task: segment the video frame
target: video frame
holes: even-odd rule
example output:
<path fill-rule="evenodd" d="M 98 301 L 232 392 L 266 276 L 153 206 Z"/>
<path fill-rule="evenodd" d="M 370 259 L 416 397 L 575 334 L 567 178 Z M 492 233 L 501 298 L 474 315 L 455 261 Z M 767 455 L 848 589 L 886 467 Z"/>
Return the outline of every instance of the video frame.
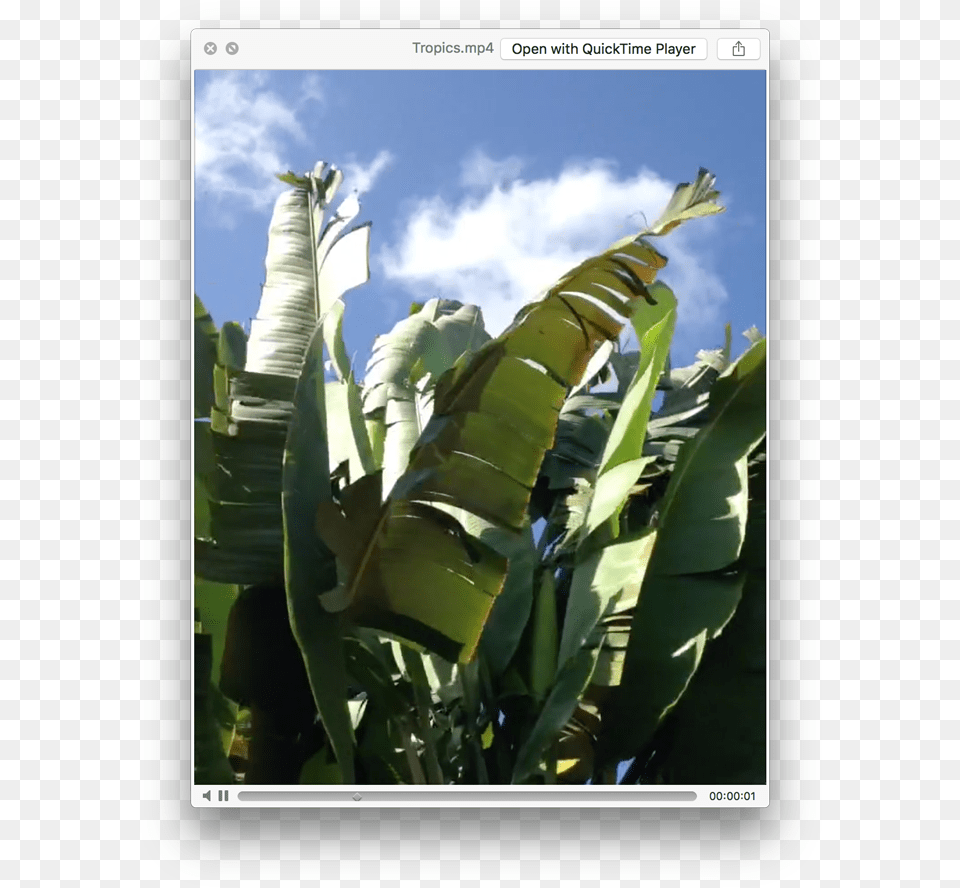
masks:
<path fill-rule="evenodd" d="M 194 402 L 195 486 L 195 784 L 430 786 L 759 785 L 767 774 L 766 285 L 766 79 L 763 71 L 197 71 L 195 74 Z"/>

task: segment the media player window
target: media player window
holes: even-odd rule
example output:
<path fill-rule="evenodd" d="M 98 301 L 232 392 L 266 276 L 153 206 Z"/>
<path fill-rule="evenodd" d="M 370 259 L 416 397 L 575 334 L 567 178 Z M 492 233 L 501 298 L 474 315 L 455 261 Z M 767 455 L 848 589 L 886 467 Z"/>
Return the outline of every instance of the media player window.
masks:
<path fill-rule="evenodd" d="M 768 36 L 767 31 L 197 30 L 192 34 L 194 389 L 193 804 L 201 807 L 314 806 L 764 806 L 768 804 L 767 364 Z"/>

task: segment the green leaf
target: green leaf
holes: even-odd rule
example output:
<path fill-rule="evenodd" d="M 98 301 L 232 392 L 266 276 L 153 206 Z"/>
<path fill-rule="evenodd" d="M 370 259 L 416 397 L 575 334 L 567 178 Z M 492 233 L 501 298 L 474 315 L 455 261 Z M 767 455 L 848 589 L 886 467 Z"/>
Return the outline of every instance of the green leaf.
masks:
<path fill-rule="evenodd" d="M 615 761 L 635 755 L 648 742 L 669 711 L 676 705 L 697 669 L 709 640 L 717 635 L 736 610 L 745 578 L 744 571 L 731 570 L 740 556 L 748 517 L 747 457 L 763 438 L 766 423 L 765 340 L 757 342 L 717 380 L 710 393 L 710 417 L 701 430 L 683 445 L 659 509 L 658 536 L 632 624 L 622 668 L 622 679 L 603 709 L 604 732 L 597 752 L 602 761 Z"/>
<path fill-rule="evenodd" d="M 343 491 L 341 507 L 327 502 L 318 508 L 317 530 L 350 577 L 356 578 L 366 556 L 367 542 L 372 535 L 378 540 L 383 578 L 366 575 L 367 587 L 353 583 L 342 591 L 351 621 L 403 640 L 420 649 L 429 649 L 452 661 L 463 661 L 472 657 L 479 634 L 503 581 L 506 560 L 484 542 L 468 538 L 454 517 L 433 507 L 416 503 L 388 503 L 380 510 L 379 495 L 378 476 L 369 476 Z M 364 488 L 355 499 L 351 497 L 354 488 Z M 438 599 L 436 589 L 445 589 L 444 597 Z"/>
<path fill-rule="evenodd" d="M 333 556 L 316 535 L 314 528 L 319 503 L 331 500 L 326 429 L 322 331 L 318 328 L 311 342 L 295 393 L 293 420 L 290 424 L 283 464 L 283 496 L 284 570 L 291 629 L 303 654 L 311 687 L 323 725 L 332 743 L 345 783 L 354 783 L 354 734 L 347 704 L 345 667 L 339 617 L 321 607 L 320 594 L 336 586 L 336 568 Z"/>
<path fill-rule="evenodd" d="M 415 781 L 404 748 L 408 733 L 402 725 L 404 721 L 385 712 L 379 704 L 372 700 L 365 709 L 358 733 L 358 757 L 361 761 L 369 783 L 387 785 L 410 784 Z M 410 704 L 404 703 L 405 710 Z"/>
<path fill-rule="evenodd" d="M 319 785 L 342 784 L 342 775 L 339 766 L 335 760 L 331 760 L 330 750 L 325 747 L 305 761 L 301 771 L 300 784 L 307 785 Z"/>
<path fill-rule="evenodd" d="M 558 737 L 562 728 L 566 725 L 577 706 L 578 701 L 589 683 L 596 661 L 596 650 L 584 649 L 562 667 L 530 734 L 521 747 L 518 753 L 511 780 L 512 784 L 523 783 L 540 768 L 544 754 L 548 748 Z"/>
<path fill-rule="evenodd" d="M 634 315 L 633 324 L 641 343 L 639 363 L 609 436 L 602 456 L 592 499 L 582 533 L 584 539 L 612 516 L 618 515 L 631 488 L 650 459 L 642 455 L 648 419 L 658 380 L 670 347 L 676 315 L 676 298 L 667 286 L 657 283 L 650 288 L 650 294 L 657 300 L 657 313 L 645 312 Z"/>
<path fill-rule="evenodd" d="M 230 422 L 229 376 L 233 372 L 243 371 L 245 365 L 247 340 L 242 327 L 234 322 L 226 322 L 221 329 L 218 340 L 216 362 L 213 368 L 212 380 L 214 396 L 214 406 L 211 410 L 212 414 L 221 414 L 227 418 L 227 426 L 233 426 Z"/>
<path fill-rule="evenodd" d="M 536 699 L 542 699 L 550 688 L 557 671 L 558 629 L 555 582 L 552 573 L 548 570 L 542 573 L 534 608 L 532 628 L 530 675 L 530 688 Z"/>
<path fill-rule="evenodd" d="M 214 403 L 213 380 L 213 372 L 216 359 L 219 334 L 215 325 L 205 306 L 195 294 L 194 359 L 194 417 L 207 417 Z"/>
<path fill-rule="evenodd" d="M 330 239 L 322 241 L 322 215 L 343 179 L 340 171 L 320 162 L 311 174 L 286 180 L 295 188 L 280 195 L 275 205 L 269 228 L 265 279 L 257 316 L 252 322 L 248 346 L 247 369 L 260 373 L 298 378 L 308 346 L 319 318 L 321 267 L 331 246 Z M 362 272 L 343 276 L 350 280 L 357 280 Z M 332 285 L 324 290 L 328 294 L 338 288 Z M 342 271 L 331 265 L 338 279 Z M 328 300 L 332 303 L 342 291 Z"/>
<path fill-rule="evenodd" d="M 317 279 L 317 318 L 323 318 L 335 310 L 335 305 L 347 291 L 363 284 L 369 279 L 369 253 L 370 223 L 356 227 L 343 235 L 329 246 L 327 254 L 322 256 Z M 327 243 L 321 240 L 320 252 Z"/>
<path fill-rule="evenodd" d="M 527 526 L 518 536 L 489 525 L 478 532 L 469 526 L 464 527 L 468 532 L 472 532 L 508 560 L 508 568 L 502 591 L 497 597 L 483 630 L 480 641 L 480 645 L 489 668 L 494 675 L 500 675 L 508 666 L 518 647 L 530 614 L 533 602 L 533 578 L 539 559 L 531 528 Z"/>
<path fill-rule="evenodd" d="M 374 466 L 378 469 L 383 469 L 386 428 L 384 420 L 376 417 L 365 418 L 364 423 L 366 427 L 369 442 Z"/>
<path fill-rule="evenodd" d="M 377 338 L 364 380 L 364 412 L 370 422 L 383 422 L 383 445 L 380 459 L 384 472 L 384 493 L 388 494 L 396 481 L 408 467 L 411 451 L 430 417 L 433 409 L 430 385 L 460 357 L 473 351 L 490 338 L 484 330 L 480 309 L 453 301 L 432 299 L 417 312 L 397 324 L 389 334 Z"/>
<path fill-rule="evenodd" d="M 343 610 L 349 603 L 349 591 L 346 586 L 347 579 L 355 573 L 363 556 L 364 542 L 381 521 L 381 474 L 377 471 L 341 488 L 337 502 L 323 500 L 316 505 L 316 534 L 337 558 L 339 583 L 335 591 L 323 595 L 320 600 L 325 609 L 334 612 Z"/>
<path fill-rule="evenodd" d="M 396 395 L 396 389 L 411 390 L 416 364 L 420 373 L 438 377 L 448 369 L 462 356 L 471 354 L 491 338 L 484 330 L 480 309 L 451 300 L 430 299 L 420 310 L 397 323 L 390 333 L 376 338 L 364 381 L 364 413 L 369 417 L 384 409 L 389 398 Z"/>
<path fill-rule="evenodd" d="M 609 614 L 622 612 L 635 605 L 656 538 L 656 530 L 644 529 L 633 538 L 610 544 L 593 553 L 576 566 L 573 575 L 558 657 L 559 670 L 584 647 L 599 622 Z M 599 644 L 600 639 L 596 639 L 594 645 Z"/>
<path fill-rule="evenodd" d="M 468 538 L 453 518 L 444 512 L 421 503 L 388 500 L 374 535 L 379 575 L 365 570 L 353 579 L 349 617 L 360 625 L 370 627 L 436 653 L 452 661 L 467 662 L 473 657 L 483 626 L 502 587 L 507 565 L 506 559 L 481 541 Z"/>
<path fill-rule="evenodd" d="M 674 369 L 667 367 L 658 387 L 664 392 L 663 402 L 648 424 L 648 434 L 651 440 L 646 448 L 646 452 L 659 455 L 667 454 L 670 442 L 692 436 L 706 422 L 709 412 L 709 393 L 720 374 L 729 366 L 729 342 L 730 324 L 725 327 L 725 346 L 716 350 L 702 350 L 698 353 L 696 362 L 690 366 Z M 675 462 L 676 453 L 671 453 L 668 458 Z"/>
<path fill-rule="evenodd" d="M 381 415 L 394 388 L 410 389 L 410 376 L 416 362 L 430 347 L 435 347 L 439 331 L 419 312 L 398 322 L 390 332 L 375 339 L 371 356 L 366 368 L 364 383 L 364 412 L 367 417 Z"/>
<path fill-rule="evenodd" d="M 199 578 L 194 579 L 194 604 L 199 613 L 204 633 L 209 634 L 211 638 L 211 679 L 216 685 L 219 681 L 221 661 L 230 609 L 239 591 L 236 585 L 215 583 Z"/>
<path fill-rule="evenodd" d="M 683 697 L 671 715 L 674 742 L 661 751 L 658 775 L 666 782 L 710 785 L 725 784 L 753 784 L 765 782 L 767 766 L 766 746 L 767 718 L 766 714 L 767 636 L 766 462 L 764 452 L 751 457 L 749 476 L 750 506 L 746 536 L 738 565 L 746 574 L 742 597 L 736 612 L 719 637 L 708 645 L 702 662 Z"/>
<path fill-rule="evenodd" d="M 330 466 L 337 466 L 347 460 L 349 466 L 349 478 L 354 481 L 374 471 L 375 467 L 365 424 L 363 418 L 359 388 L 348 378 L 342 382 L 331 382 L 326 384 L 326 408 Z"/>
<path fill-rule="evenodd" d="M 409 714 L 410 700 L 395 683 L 390 668 L 386 663 L 379 650 L 383 645 L 374 633 L 353 628 L 348 636 L 344 637 L 344 646 L 346 667 L 352 683 L 359 684 L 365 691 L 369 700 L 384 714 L 394 719 L 404 718 Z"/>
<path fill-rule="evenodd" d="M 432 398 L 418 391 L 412 386 L 392 386 L 384 413 L 385 433 L 383 453 L 384 493 L 388 495 L 396 482 L 403 474 L 409 463 L 410 454 L 432 414 Z"/>
<path fill-rule="evenodd" d="M 409 471 L 396 487 L 392 496 L 453 504 L 503 527 L 519 531 L 526 518 L 526 507 L 545 452 L 552 439 L 563 394 L 562 387 L 534 367 L 517 358 L 506 357 L 496 350 L 481 353 L 485 359 L 476 377 L 477 389 L 464 389 L 453 395 L 459 403 L 440 408 L 441 391 L 435 395 L 435 412 L 412 454 Z"/>
<path fill-rule="evenodd" d="M 342 326 L 345 307 L 342 300 L 336 299 L 326 314 L 324 320 L 324 335 L 328 353 L 339 380 L 344 381 L 351 377 L 352 373 L 342 334 Z"/>
<path fill-rule="evenodd" d="M 431 691 L 442 704 L 448 706 L 463 698 L 464 694 L 458 667 L 454 664 L 430 652 L 426 652 L 421 655 L 425 674 Z"/>
<path fill-rule="evenodd" d="M 460 508 L 509 532 L 520 533 L 528 519 L 528 505 L 547 449 L 552 445 L 566 391 L 578 384 L 600 344 L 617 338 L 638 305 L 657 304 L 647 289 L 667 260 L 640 237 L 628 237 L 573 269 L 548 290 L 544 298 L 521 311 L 509 329 L 466 359 L 460 358 L 435 384 L 433 415 L 413 448 L 407 469 L 391 489 L 381 517 L 347 586 L 348 613 L 357 623 L 389 633 L 451 659 L 468 663 L 506 575 L 507 561 L 470 534 L 443 509 Z M 389 379 L 402 384 L 426 368 L 402 348 L 392 355 L 393 365 L 368 367 L 366 412 L 369 417 L 387 405 Z M 412 337 L 420 334 L 425 309 L 405 319 Z"/>
<path fill-rule="evenodd" d="M 615 352 L 611 355 L 610 362 L 617 377 L 617 398 L 622 399 L 636 372 L 639 361 L 639 352 L 635 351 L 625 352 Z"/>
<path fill-rule="evenodd" d="M 621 678 L 603 711 L 603 732 L 598 748 L 598 757 L 603 761 L 618 761 L 635 755 L 653 735 L 662 720 L 681 697 L 700 663 L 708 642 L 719 634 L 737 609 L 745 576 L 739 573 L 728 576 L 647 576 L 634 615 Z"/>
<path fill-rule="evenodd" d="M 251 577 L 266 578 L 276 577 L 282 574 L 282 559 L 278 565 L 272 550 L 272 539 L 270 552 L 253 551 L 240 545 L 236 547 L 218 545 L 210 540 L 196 539 L 194 543 L 195 551 L 195 563 L 197 575 L 215 582 L 233 584 L 248 584 Z"/>
<path fill-rule="evenodd" d="M 753 346 L 717 380 L 710 393 L 710 418 L 697 435 L 682 446 L 668 487 L 659 508 L 659 537 L 651 568 L 652 573 L 670 575 L 700 573 L 724 569 L 738 557 L 745 529 L 747 504 L 746 458 L 764 436 L 766 425 L 766 342 L 762 340 Z"/>
<path fill-rule="evenodd" d="M 594 353 L 590 360 L 579 384 L 575 386 L 571 389 L 570 395 L 574 395 L 585 388 L 601 371 L 608 362 L 614 349 L 614 342 L 609 340 L 601 344 Z"/>
<path fill-rule="evenodd" d="M 211 680 L 212 664 L 212 653 L 211 636 L 195 632 L 194 639 L 195 680 L 194 693 L 194 784 L 233 784 L 235 780 L 234 772 L 224 752 L 220 724 L 216 715 L 217 705 L 217 692 Z"/>
<path fill-rule="evenodd" d="M 209 522 L 203 502 L 198 507 L 199 524 L 210 537 L 196 541 L 196 572 L 208 580 L 252 585 L 282 576 L 284 553 L 281 499 L 283 454 L 293 407 L 294 390 L 304 364 L 306 351 L 318 327 L 319 307 L 333 311 L 324 329 L 341 371 L 346 363 L 339 326 L 343 291 L 367 279 L 369 229 L 363 226 L 341 235 L 360 208 L 356 197 L 348 197 L 324 228 L 323 216 L 343 177 L 337 169 L 322 162 L 308 175 L 280 177 L 295 187 L 278 198 L 271 221 L 266 260 L 266 279 L 248 340 L 237 324 L 225 323 L 219 338 L 218 363 L 213 372 L 215 401 L 210 424 L 215 466 L 205 474 L 204 485 L 209 495 Z M 357 462 L 372 471 L 373 457 L 354 428 L 358 419 L 356 389 L 348 399 L 349 424 L 358 450 Z M 312 530 L 313 515 L 306 526 Z"/>
<path fill-rule="evenodd" d="M 733 617 L 720 636 L 708 644 L 702 661 L 680 701 L 670 715 L 674 740 L 664 751 L 658 771 L 664 782 L 710 785 L 725 784 L 756 784 L 765 782 L 766 760 L 766 595 L 765 572 L 747 575 L 742 598 Z"/>
<path fill-rule="evenodd" d="M 430 683 L 424 667 L 424 656 L 408 647 L 401 645 L 401 653 L 406 672 L 412 684 L 417 723 L 416 728 L 423 750 L 427 780 L 430 784 L 442 785 L 445 781 L 437 755 L 436 740 L 437 732 L 431 722 L 431 696 Z"/>
<path fill-rule="evenodd" d="M 556 552 L 562 552 L 576 547 L 593 495 L 592 486 L 582 478 L 574 478 L 574 491 L 555 502 L 550 519 L 550 524 L 545 532 L 549 532 L 555 527 L 559 529 L 560 535 L 556 545 Z"/>
<path fill-rule="evenodd" d="M 286 174 L 276 174 L 277 179 L 284 183 L 292 185 L 296 187 L 308 187 L 310 181 L 304 176 L 300 176 L 289 170 Z"/>
<path fill-rule="evenodd" d="M 424 307 L 424 313 L 430 317 L 440 334 L 440 348 L 436 354 L 430 353 L 426 354 L 426 370 L 437 378 L 457 361 L 463 355 L 472 355 L 491 338 L 485 329 L 482 313 L 479 307 L 472 305 L 463 305 L 451 313 L 441 313 L 438 306 L 434 307 L 430 301 Z"/>
<path fill-rule="evenodd" d="M 242 371 L 246 366 L 247 337 L 242 327 L 235 322 L 228 321 L 221 328 L 218 342 L 217 363 L 227 370 L 233 370 Z"/>
<path fill-rule="evenodd" d="M 615 408 L 617 404 L 606 404 L 606 408 L 599 407 L 605 402 L 594 396 L 575 396 L 566 401 L 561 410 L 553 446 L 546 452 L 540 473 L 547 481 L 549 490 L 568 490 L 582 487 L 585 483 L 592 489 L 601 456 L 613 421 L 606 414 L 598 416 L 582 412 L 586 410 Z"/>
<path fill-rule="evenodd" d="M 194 522 L 194 536 L 198 538 L 210 538 L 210 514 L 209 501 L 211 494 L 211 478 L 216 466 L 211 432 L 209 422 L 194 420 L 194 499 L 195 503 Z"/>

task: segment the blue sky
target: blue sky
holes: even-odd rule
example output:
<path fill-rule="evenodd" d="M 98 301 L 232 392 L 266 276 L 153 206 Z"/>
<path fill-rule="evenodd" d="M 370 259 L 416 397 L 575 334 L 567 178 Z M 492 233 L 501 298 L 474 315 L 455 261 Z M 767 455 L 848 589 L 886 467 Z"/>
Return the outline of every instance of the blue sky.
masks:
<path fill-rule="evenodd" d="M 347 175 L 333 206 L 358 189 L 362 207 L 356 222 L 371 221 L 371 282 L 346 294 L 345 340 L 360 380 L 373 340 L 407 314 L 410 302 L 438 296 L 479 304 L 492 335 L 501 332 L 519 309 L 574 265 L 657 217 L 677 183 L 691 180 L 701 165 L 715 172 L 726 214 L 690 223 L 654 243 L 671 261 L 660 277 L 676 291 L 680 311 L 673 356 L 675 366 L 691 361 L 697 349 L 720 346 L 724 322 L 732 322 L 737 353 L 747 344 L 738 334 L 754 324 L 766 333 L 766 93 L 764 72 L 523 71 L 438 71 L 196 72 L 195 288 L 218 324 L 230 319 L 246 324 L 257 313 L 272 205 L 284 187 L 273 174 L 291 169 L 303 174 L 321 160 L 337 164 Z"/>

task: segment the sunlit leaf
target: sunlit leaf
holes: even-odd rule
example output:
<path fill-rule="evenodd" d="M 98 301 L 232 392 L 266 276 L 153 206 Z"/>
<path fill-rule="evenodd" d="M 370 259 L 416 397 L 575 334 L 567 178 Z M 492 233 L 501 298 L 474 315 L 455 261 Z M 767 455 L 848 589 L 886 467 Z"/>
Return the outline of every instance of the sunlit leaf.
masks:
<path fill-rule="evenodd" d="M 747 458 L 764 436 L 766 423 L 766 383 L 765 340 L 760 340 L 723 374 L 711 388 L 709 418 L 699 432 L 682 446 L 657 515 L 657 540 L 643 584 L 622 663 L 622 676 L 605 707 L 601 752 L 605 760 L 630 757 L 648 741 L 663 719 L 681 697 L 700 662 L 707 643 L 721 631 L 736 610 L 745 578 L 744 571 L 732 569 L 741 552 L 748 515 Z"/>
<path fill-rule="evenodd" d="M 676 300 L 672 292 L 661 283 L 650 287 L 650 292 L 657 302 L 656 315 L 649 311 L 634 317 L 634 325 L 641 343 L 639 363 L 633 380 L 627 390 L 603 452 L 587 517 L 582 530 L 584 538 L 612 516 L 618 514 L 631 488 L 650 459 L 643 457 L 643 448 L 650 411 L 658 380 L 670 347 L 676 315 Z"/>
<path fill-rule="evenodd" d="M 765 435 L 766 413 L 765 339 L 753 346 L 717 380 L 710 392 L 710 418 L 698 434 L 681 448 L 671 480 L 659 509 L 659 539 L 651 568 L 655 573 L 672 575 L 708 572 L 724 568 L 737 558 L 745 529 L 747 496 L 746 457 Z"/>
<path fill-rule="evenodd" d="M 706 169 L 701 168 L 695 181 L 678 185 L 667 207 L 653 225 L 642 233 L 646 235 L 664 235 L 688 219 L 725 212 L 725 208 L 714 203 L 720 192 L 713 190 L 716 177 Z"/>
<path fill-rule="evenodd" d="M 569 389 L 578 385 L 597 350 L 617 337 L 638 306 L 658 305 L 648 288 L 667 259 L 640 237 L 628 237 L 564 275 L 539 301 L 527 307 L 501 336 L 482 345 L 474 355 L 461 358 L 436 382 L 432 414 L 411 453 L 408 467 L 389 492 L 381 517 L 347 590 L 350 617 L 452 659 L 470 660 L 494 599 L 501 589 L 508 564 L 441 509 L 459 508 L 513 533 L 520 533 L 528 520 L 527 509 L 547 449 L 553 444 L 561 407 Z M 403 348 L 395 348 L 368 369 L 374 376 L 365 405 L 368 414 L 387 405 L 390 383 L 404 385 L 403 375 L 424 370 Z M 426 337 L 423 309 L 403 321 L 411 340 Z M 700 198 L 694 194 L 680 211 L 685 212 Z M 426 544 L 434 549 L 434 555 L 424 553 Z"/>
<path fill-rule="evenodd" d="M 280 177 L 295 187 L 278 197 L 271 220 L 266 259 L 266 281 L 248 339 L 239 325 L 228 321 L 220 331 L 213 380 L 215 402 L 210 412 L 210 436 L 214 464 L 203 476 L 207 501 L 198 507 L 205 535 L 195 543 L 197 575 L 218 582 L 254 584 L 283 576 L 283 531 L 280 505 L 283 452 L 293 410 L 294 389 L 304 364 L 306 350 L 318 328 L 319 307 L 333 310 L 329 322 L 322 325 L 330 348 L 341 372 L 346 365 L 337 307 L 343 291 L 367 280 L 369 228 L 362 226 L 343 235 L 342 231 L 360 208 L 355 198 L 345 200 L 335 217 L 324 227 L 322 218 L 342 179 L 341 171 L 321 161 L 309 175 Z M 373 470 L 373 459 L 360 416 L 357 390 L 348 388 L 347 414 L 354 449 L 355 469 Z"/>
<path fill-rule="evenodd" d="M 596 651 L 584 649 L 567 663 L 560 671 L 531 732 L 518 753 L 511 780 L 513 784 L 523 783 L 538 770 L 544 752 L 559 734 L 562 728 L 569 720 L 583 692 L 589 683 L 596 659 Z"/>
<path fill-rule="evenodd" d="M 575 656 L 587 642 L 600 620 L 612 612 L 624 610 L 635 605 L 656 538 L 656 530 L 645 529 L 632 538 L 610 544 L 595 552 L 575 567 L 558 658 L 558 668 L 562 669 L 567 661 Z"/>

